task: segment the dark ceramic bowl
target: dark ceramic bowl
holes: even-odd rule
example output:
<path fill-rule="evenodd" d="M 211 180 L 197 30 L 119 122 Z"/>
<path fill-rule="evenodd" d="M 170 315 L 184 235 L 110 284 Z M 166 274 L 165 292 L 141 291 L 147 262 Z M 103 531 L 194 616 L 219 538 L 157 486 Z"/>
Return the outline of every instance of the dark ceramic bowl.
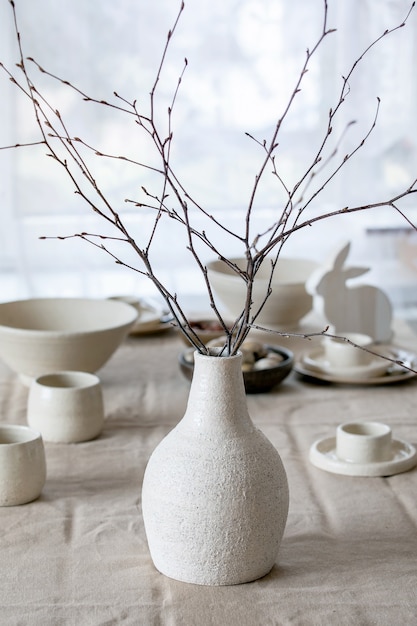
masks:
<path fill-rule="evenodd" d="M 293 365 L 293 353 L 288 349 L 278 346 L 273 346 L 267 345 L 268 351 L 273 352 L 281 356 L 282 360 L 276 366 L 266 369 L 244 371 L 243 376 L 246 393 L 250 394 L 267 392 L 282 382 L 288 375 L 292 369 Z M 193 375 L 194 363 L 192 357 L 195 348 L 190 348 L 179 355 L 179 365 L 182 372 L 187 379 L 191 380 Z"/>
<path fill-rule="evenodd" d="M 216 319 L 209 318 L 203 319 L 190 320 L 190 325 L 204 344 L 206 344 L 210 341 L 224 335 L 226 331 Z M 190 346 L 190 341 L 181 331 L 180 334 L 181 338 L 186 345 Z M 233 325 L 225 321 L 229 328 Z"/>

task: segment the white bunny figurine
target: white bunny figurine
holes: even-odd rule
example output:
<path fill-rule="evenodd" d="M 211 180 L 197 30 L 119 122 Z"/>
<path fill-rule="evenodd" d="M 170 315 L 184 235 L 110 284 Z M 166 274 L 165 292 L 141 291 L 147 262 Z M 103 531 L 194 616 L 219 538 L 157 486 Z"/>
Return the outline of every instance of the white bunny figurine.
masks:
<path fill-rule="evenodd" d="M 323 267 L 315 271 L 308 284 L 308 292 L 321 296 L 321 306 L 322 312 L 327 320 L 333 327 L 334 333 L 357 332 L 371 336 L 377 342 L 385 342 L 390 340 L 392 336 L 391 324 L 392 320 L 392 305 L 386 294 L 379 288 L 369 285 L 362 285 L 350 286 L 346 283 L 351 279 L 365 274 L 370 268 L 358 267 L 343 267 L 350 250 L 350 243 L 346 243 L 335 256 L 332 266 Z"/>

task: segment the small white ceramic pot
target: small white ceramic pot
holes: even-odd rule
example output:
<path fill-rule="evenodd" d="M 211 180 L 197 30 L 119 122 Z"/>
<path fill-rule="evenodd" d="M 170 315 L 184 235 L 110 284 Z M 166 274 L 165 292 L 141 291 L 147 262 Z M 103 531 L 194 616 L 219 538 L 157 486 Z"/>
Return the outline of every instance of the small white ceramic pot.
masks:
<path fill-rule="evenodd" d="M 25 426 L 1 424 L 0 429 L 0 506 L 12 506 L 25 504 L 34 500 L 39 497 L 46 480 L 46 465 L 43 441 L 40 433 Z"/>
<path fill-rule="evenodd" d="M 391 460 L 392 456 L 392 432 L 388 425 L 376 422 L 358 422 L 339 425 L 336 432 L 336 452 L 339 459 L 349 462 L 362 464 L 369 463 L 377 463 Z"/>
<path fill-rule="evenodd" d="M 43 375 L 39 377 L 32 382 L 29 393 L 27 411 L 27 419 L 29 426 L 38 429 L 42 434 L 44 440 L 50 442 L 75 443 L 93 439 L 101 433 L 104 420 L 104 411 L 102 391 L 100 381 L 96 375 L 84 372 L 65 371 Z"/>
<path fill-rule="evenodd" d="M 330 337 L 324 337 L 323 341 L 323 345 L 325 356 L 331 365 L 337 368 L 345 368 L 363 366 L 369 364 L 372 359 L 372 355 L 361 348 L 366 348 L 372 344 L 372 338 L 367 335 L 359 333 L 340 333 L 344 338 L 356 344 L 359 348 L 352 345 L 343 339 L 339 339 Z"/>

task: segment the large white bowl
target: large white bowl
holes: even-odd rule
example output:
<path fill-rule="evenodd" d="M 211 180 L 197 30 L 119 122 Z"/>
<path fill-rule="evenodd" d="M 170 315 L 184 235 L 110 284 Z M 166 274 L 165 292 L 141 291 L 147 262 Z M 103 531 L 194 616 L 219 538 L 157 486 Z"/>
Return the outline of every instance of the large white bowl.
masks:
<path fill-rule="evenodd" d="M 309 260 L 297 258 L 280 258 L 277 264 L 271 286 L 272 292 L 257 319 L 256 323 L 270 327 L 277 327 L 290 330 L 297 327 L 301 319 L 312 310 L 313 298 L 306 290 L 306 281 L 317 266 L 317 264 Z M 246 284 L 240 275 L 236 273 L 223 261 L 218 260 L 207 263 L 208 277 L 215 293 L 231 315 L 235 317 L 239 316 L 244 307 L 246 296 Z M 253 304 L 252 311 L 255 313 L 267 294 L 270 269 L 268 258 L 263 264 L 256 275 L 253 292 Z M 233 258 L 232 262 L 242 269 L 246 268 L 246 258 Z"/>
<path fill-rule="evenodd" d="M 0 358 L 14 371 L 19 374 L 24 384 L 30 384 L 31 379 L 47 373 L 66 370 L 84 371 L 93 373 L 103 366 L 124 339 L 137 318 L 137 310 L 128 304 L 118 301 L 78 298 L 40 298 L 0 303 Z"/>

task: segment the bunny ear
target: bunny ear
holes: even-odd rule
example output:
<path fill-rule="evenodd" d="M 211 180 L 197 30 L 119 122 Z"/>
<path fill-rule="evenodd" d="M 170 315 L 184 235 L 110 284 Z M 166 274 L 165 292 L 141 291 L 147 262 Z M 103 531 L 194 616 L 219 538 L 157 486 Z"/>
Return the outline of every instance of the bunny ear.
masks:
<path fill-rule="evenodd" d="M 334 268 L 337 269 L 341 269 L 343 266 L 345 261 L 348 256 L 350 249 L 351 242 L 346 242 L 340 250 L 336 255 L 334 262 Z"/>
<path fill-rule="evenodd" d="M 368 272 L 370 268 L 364 267 L 352 267 L 345 269 L 343 272 L 345 279 L 348 280 L 362 275 Z"/>

